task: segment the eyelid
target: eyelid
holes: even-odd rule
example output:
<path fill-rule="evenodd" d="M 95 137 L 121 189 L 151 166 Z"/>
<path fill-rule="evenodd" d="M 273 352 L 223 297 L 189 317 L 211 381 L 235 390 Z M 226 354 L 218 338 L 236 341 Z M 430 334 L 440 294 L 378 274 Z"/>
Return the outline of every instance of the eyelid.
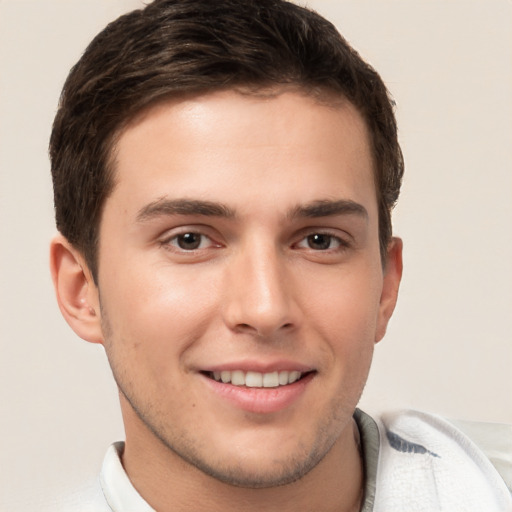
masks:
<path fill-rule="evenodd" d="M 340 237 L 332 234 L 328 233 L 315 232 L 302 237 L 296 245 L 297 247 L 316 252 L 326 252 L 324 253 L 347 249 L 350 245 L 347 241 Z M 307 246 L 309 237 L 316 234 L 328 237 L 330 237 L 332 241 L 336 242 L 336 246 L 325 249 L 315 249 L 311 247 Z M 300 245 L 304 243 L 304 247 Z"/>
<path fill-rule="evenodd" d="M 219 237 L 214 237 L 210 232 L 213 231 L 206 226 L 200 225 L 186 225 L 166 230 L 162 235 L 158 237 L 158 243 L 162 246 L 180 253 L 192 253 L 217 247 L 221 247 L 224 245 L 216 240 Z M 198 235 L 209 240 L 210 242 L 209 246 L 190 250 L 180 248 L 175 244 L 171 244 L 171 242 L 179 237 L 189 233 Z"/>
<path fill-rule="evenodd" d="M 346 247 L 350 245 L 355 238 L 348 232 L 339 229 L 327 227 L 314 227 L 303 228 L 298 234 L 296 238 L 297 242 L 293 243 L 295 245 L 304 240 L 308 237 L 316 234 L 320 235 L 329 236 L 339 241 L 341 245 Z"/>
<path fill-rule="evenodd" d="M 167 240 L 166 244 L 173 246 L 177 250 L 185 252 L 192 252 L 205 249 L 208 247 L 202 247 L 204 241 L 207 240 L 210 242 L 209 247 L 211 247 L 213 241 L 206 235 L 189 231 L 183 233 L 177 234 L 171 237 Z M 198 247 L 191 249 L 186 249 L 179 246 L 179 238 L 187 234 L 192 234 L 197 236 L 201 238 L 200 242 Z"/>

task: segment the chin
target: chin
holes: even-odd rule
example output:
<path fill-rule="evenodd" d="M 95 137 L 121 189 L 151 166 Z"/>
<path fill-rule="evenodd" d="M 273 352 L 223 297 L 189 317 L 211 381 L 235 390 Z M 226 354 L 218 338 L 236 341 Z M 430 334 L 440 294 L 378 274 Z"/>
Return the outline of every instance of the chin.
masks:
<path fill-rule="evenodd" d="M 339 436 L 334 432 L 329 436 L 321 437 L 316 439 L 302 440 L 296 439 L 287 443 L 282 437 L 280 443 L 276 443 L 274 438 L 265 440 L 264 436 L 250 440 L 231 437 L 231 442 L 227 447 L 224 442 L 216 442 L 210 438 L 210 445 L 214 450 L 209 449 L 204 445 L 198 445 L 194 443 L 175 443 L 166 445 L 183 460 L 203 473 L 219 481 L 231 486 L 256 489 L 269 488 L 290 484 L 301 479 L 318 465 L 332 448 Z"/>
<path fill-rule="evenodd" d="M 244 460 L 237 463 L 230 462 L 229 467 L 222 464 L 209 464 L 199 461 L 189 461 L 205 474 L 215 479 L 224 483 L 235 487 L 257 489 L 270 488 L 287 485 L 299 480 L 316 466 L 323 457 L 316 454 L 305 459 L 293 457 L 285 461 L 268 460 L 260 462 L 251 462 Z"/>

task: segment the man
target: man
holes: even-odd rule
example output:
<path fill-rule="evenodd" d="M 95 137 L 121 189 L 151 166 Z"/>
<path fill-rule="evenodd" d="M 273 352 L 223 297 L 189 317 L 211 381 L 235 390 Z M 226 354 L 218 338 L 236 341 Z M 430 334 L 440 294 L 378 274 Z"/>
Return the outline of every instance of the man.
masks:
<path fill-rule="evenodd" d="M 391 236 L 391 211 L 398 197 L 403 167 L 392 106 L 382 80 L 339 35 L 331 24 L 314 13 L 285 1 L 200 0 L 157 1 L 118 19 L 97 36 L 67 78 L 50 144 L 58 235 L 51 244 L 51 266 L 59 305 L 66 320 L 81 338 L 104 346 L 119 390 L 127 441 L 112 446 L 105 459 L 96 496 L 78 498 L 78 509 L 126 511 L 237 510 L 351 511 L 360 510 L 505 510 L 512 505 L 505 484 L 484 455 L 450 425 L 435 417 L 410 413 L 378 423 L 356 408 L 369 371 L 374 344 L 382 339 L 396 302 L 402 269 L 402 241 Z"/>

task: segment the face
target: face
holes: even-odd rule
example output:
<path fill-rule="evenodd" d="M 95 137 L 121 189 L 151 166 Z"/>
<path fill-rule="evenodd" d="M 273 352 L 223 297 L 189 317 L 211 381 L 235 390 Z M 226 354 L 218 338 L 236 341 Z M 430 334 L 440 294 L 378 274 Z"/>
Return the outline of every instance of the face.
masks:
<path fill-rule="evenodd" d="M 351 432 L 351 417 L 366 381 L 375 342 L 383 335 L 396 291 L 383 272 L 379 250 L 377 208 L 368 135 L 363 119 L 347 101 L 330 107 L 293 91 L 266 98 L 226 91 L 155 106 L 132 122 L 120 136 L 116 149 L 116 186 L 105 204 L 100 233 L 98 291 L 105 348 L 122 396 L 128 447 L 138 439 L 156 439 L 168 453 L 223 481 L 253 488 L 290 482 L 312 469 Z"/>

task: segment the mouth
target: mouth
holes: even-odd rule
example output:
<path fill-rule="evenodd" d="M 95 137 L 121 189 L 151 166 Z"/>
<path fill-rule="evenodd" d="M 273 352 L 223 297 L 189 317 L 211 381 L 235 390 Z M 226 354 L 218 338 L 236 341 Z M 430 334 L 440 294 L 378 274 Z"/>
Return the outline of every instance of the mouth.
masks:
<path fill-rule="evenodd" d="M 313 373 L 313 371 L 303 372 L 296 370 L 286 371 L 286 370 L 263 373 L 254 371 L 232 370 L 234 371 L 224 370 L 222 371 L 213 371 L 203 372 L 207 377 L 220 383 L 229 384 L 240 387 L 255 388 L 276 388 L 292 384 L 300 380 Z"/>
<path fill-rule="evenodd" d="M 227 403 L 236 408 L 250 413 L 263 414 L 275 413 L 286 410 L 299 400 L 306 392 L 317 373 L 316 370 L 301 368 L 282 370 L 272 368 L 273 371 L 259 372 L 254 370 L 240 369 L 235 366 L 230 369 L 213 369 L 200 372 L 213 395 L 219 397 L 223 403 Z"/>

